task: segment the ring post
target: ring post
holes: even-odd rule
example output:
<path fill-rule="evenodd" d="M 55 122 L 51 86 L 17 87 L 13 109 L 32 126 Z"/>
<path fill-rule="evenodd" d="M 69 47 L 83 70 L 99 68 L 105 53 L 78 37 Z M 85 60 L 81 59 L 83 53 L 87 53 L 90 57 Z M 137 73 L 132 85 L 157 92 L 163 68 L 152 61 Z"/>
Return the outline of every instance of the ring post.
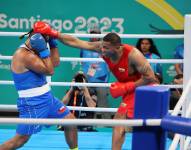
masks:
<path fill-rule="evenodd" d="M 139 87 L 136 89 L 135 102 L 135 110 L 134 115 L 135 119 L 158 119 L 162 118 L 168 113 L 169 95 L 169 88 L 160 86 L 141 86 L 143 87 Z M 141 127 L 134 127 L 133 131 L 132 144 L 132 150 L 138 150 L 142 149 L 149 150 L 165 150 L 166 132 L 160 127 L 152 127 L 145 126 Z"/>

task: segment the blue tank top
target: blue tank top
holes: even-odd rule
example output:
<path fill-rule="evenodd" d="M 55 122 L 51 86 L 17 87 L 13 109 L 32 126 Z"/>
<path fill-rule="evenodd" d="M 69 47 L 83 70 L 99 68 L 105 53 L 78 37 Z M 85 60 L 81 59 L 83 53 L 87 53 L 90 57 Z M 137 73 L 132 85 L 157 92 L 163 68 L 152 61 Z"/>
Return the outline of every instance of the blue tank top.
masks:
<path fill-rule="evenodd" d="M 13 80 L 16 88 L 16 90 L 24 90 L 33 88 L 40 87 L 45 84 L 47 83 L 46 78 L 47 77 L 43 74 L 40 74 L 30 70 L 29 71 L 22 73 L 15 73 L 12 71 Z M 23 43 L 20 47 L 22 47 L 28 49 Z"/>
<path fill-rule="evenodd" d="M 46 76 L 45 75 L 36 73 L 32 71 L 26 71 L 28 72 L 20 73 L 16 73 L 12 72 L 14 83 L 17 90 L 24 90 L 33 88 L 40 87 L 45 84 L 47 83 L 46 78 Z"/>
<path fill-rule="evenodd" d="M 88 82 L 101 83 L 107 83 L 109 80 L 110 72 L 108 67 L 106 63 L 104 62 L 83 62 L 82 65 L 82 69 L 85 75 L 87 76 Z M 80 57 L 85 58 L 99 58 L 100 56 L 100 54 L 96 52 L 91 52 L 87 50 L 81 50 L 80 53 Z M 92 74 L 90 73 L 92 69 L 93 70 L 94 70 Z"/>

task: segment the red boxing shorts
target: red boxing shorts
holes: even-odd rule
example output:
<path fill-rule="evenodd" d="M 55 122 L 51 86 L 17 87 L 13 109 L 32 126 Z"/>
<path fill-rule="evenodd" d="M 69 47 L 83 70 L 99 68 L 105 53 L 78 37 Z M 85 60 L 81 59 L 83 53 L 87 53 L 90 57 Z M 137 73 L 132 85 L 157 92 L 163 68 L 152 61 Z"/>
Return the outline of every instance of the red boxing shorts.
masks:
<path fill-rule="evenodd" d="M 134 116 L 134 106 L 135 92 L 130 92 L 132 93 L 128 93 L 122 97 L 122 101 L 117 111 L 119 114 L 127 115 L 127 118 L 133 118 Z"/>

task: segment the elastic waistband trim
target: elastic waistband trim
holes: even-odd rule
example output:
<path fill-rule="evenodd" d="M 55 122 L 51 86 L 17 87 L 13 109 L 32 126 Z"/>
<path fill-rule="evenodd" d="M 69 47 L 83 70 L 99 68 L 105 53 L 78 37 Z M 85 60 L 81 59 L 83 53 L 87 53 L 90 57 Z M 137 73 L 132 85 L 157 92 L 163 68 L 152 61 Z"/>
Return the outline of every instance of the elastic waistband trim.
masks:
<path fill-rule="evenodd" d="M 18 91 L 18 94 L 20 98 L 29 97 L 33 97 L 42 95 L 50 91 L 50 87 L 48 83 L 40 87 L 30 89 L 24 90 L 22 90 Z"/>

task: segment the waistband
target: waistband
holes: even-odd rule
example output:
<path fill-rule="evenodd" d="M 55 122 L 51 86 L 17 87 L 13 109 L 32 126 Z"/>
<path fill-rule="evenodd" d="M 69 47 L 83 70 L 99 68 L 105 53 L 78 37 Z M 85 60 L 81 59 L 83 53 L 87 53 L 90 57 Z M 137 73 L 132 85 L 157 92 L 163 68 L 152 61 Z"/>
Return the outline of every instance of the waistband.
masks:
<path fill-rule="evenodd" d="M 22 90 L 18 91 L 18 94 L 20 98 L 29 97 L 33 97 L 42 95 L 50 91 L 50 87 L 48 83 L 40 87 L 28 89 L 26 90 Z"/>

